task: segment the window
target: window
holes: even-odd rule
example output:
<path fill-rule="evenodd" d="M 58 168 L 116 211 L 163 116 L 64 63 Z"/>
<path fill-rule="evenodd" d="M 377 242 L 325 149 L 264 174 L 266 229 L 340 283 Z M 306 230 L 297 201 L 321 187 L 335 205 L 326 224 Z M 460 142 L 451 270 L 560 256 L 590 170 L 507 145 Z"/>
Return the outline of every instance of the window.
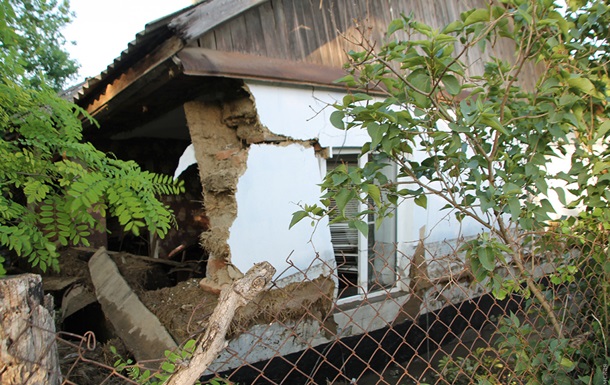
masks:
<path fill-rule="evenodd" d="M 375 228 L 375 214 L 368 214 L 368 237 L 364 235 L 356 229 L 348 227 L 347 222 L 338 222 L 330 225 L 331 239 L 338 268 L 339 288 L 339 298 L 345 298 L 368 293 L 388 288 L 394 285 L 396 281 L 396 224 L 395 217 L 385 219 L 379 228 Z M 364 166 L 367 157 L 358 158 L 359 149 L 343 149 L 335 149 L 335 155 L 327 160 L 327 170 L 329 171 L 344 163 L 349 167 Z M 366 209 L 362 203 L 355 199 L 346 204 L 346 216 L 354 215 Z M 396 166 L 389 164 L 383 171 L 390 179 L 395 179 L 396 173 Z"/>

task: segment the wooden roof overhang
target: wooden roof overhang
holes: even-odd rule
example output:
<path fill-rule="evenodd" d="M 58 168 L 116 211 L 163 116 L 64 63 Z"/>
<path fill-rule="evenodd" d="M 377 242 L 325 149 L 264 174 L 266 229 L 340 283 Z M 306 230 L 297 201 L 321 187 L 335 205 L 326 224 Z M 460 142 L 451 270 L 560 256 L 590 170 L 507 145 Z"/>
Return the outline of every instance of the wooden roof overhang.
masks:
<path fill-rule="evenodd" d="M 335 81 L 345 75 L 345 69 L 291 61 L 233 52 L 224 52 L 207 49 L 186 47 L 167 59 L 154 61 L 154 57 L 147 58 L 153 62 L 146 66 L 141 63 L 107 86 L 104 92 L 86 104 L 81 104 L 104 128 L 103 132 L 91 132 L 91 135 L 110 135 L 139 126 L 179 106 L 185 102 L 196 98 L 213 101 L 233 98 L 243 93 L 243 81 L 247 80 L 345 90 L 345 86 Z"/>
<path fill-rule="evenodd" d="M 338 88 L 345 89 L 345 86 L 336 83 L 336 80 L 345 75 L 345 69 L 308 63 L 302 63 L 286 60 L 265 57 L 234 52 L 225 52 L 202 48 L 185 48 L 177 54 L 176 58 L 181 65 L 184 74 L 192 76 L 215 76 L 248 80 L 258 80 L 268 82 L 287 83 L 297 85 L 318 86 L 328 88 Z"/>
<path fill-rule="evenodd" d="M 99 76 L 87 80 L 73 99 L 99 122 L 104 130 L 91 130 L 92 125 L 88 120 L 84 121 L 85 134 L 91 137 L 107 137 L 115 133 L 132 129 L 150 121 L 194 98 L 202 98 L 210 100 L 221 100 L 244 92 L 242 87 L 245 80 L 346 89 L 335 81 L 345 74 L 344 69 L 316 64 L 257 55 L 186 46 L 193 39 L 251 8 L 269 0 L 207 0 L 149 24 L 117 59 Z"/>

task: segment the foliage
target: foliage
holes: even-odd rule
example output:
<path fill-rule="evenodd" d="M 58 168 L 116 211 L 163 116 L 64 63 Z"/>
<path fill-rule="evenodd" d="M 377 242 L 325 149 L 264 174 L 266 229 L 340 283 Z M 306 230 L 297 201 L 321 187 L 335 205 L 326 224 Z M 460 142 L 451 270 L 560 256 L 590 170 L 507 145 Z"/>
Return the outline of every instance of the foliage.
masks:
<path fill-rule="evenodd" d="M 116 360 L 113 366 L 118 373 L 126 373 L 129 378 L 138 384 L 145 385 L 160 385 L 166 382 L 172 373 L 178 371 L 180 366 L 184 365 L 192 356 L 196 346 L 196 341 L 192 339 L 186 342 L 185 345 L 175 352 L 169 351 L 165 351 L 165 355 L 166 359 L 161 363 L 159 370 L 152 372 L 151 370 L 142 368 L 140 365 L 136 364 L 130 359 L 125 359 L 119 355 L 113 345 L 109 348 L 114 355 Z M 210 379 L 203 383 L 196 382 L 197 385 L 233 385 L 233 383 L 223 378 L 216 377 Z"/>
<path fill-rule="evenodd" d="M 442 383 L 446 383 L 458 385 L 467 385 L 472 383 L 474 379 L 485 379 L 491 375 L 503 377 L 503 381 L 498 381 L 497 384 L 511 384 L 511 377 L 503 374 L 504 364 L 493 349 L 477 348 L 470 356 L 453 358 L 450 356 L 445 356 L 439 360 L 439 371 L 438 376 Z"/>
<path fill-rule="evenodd" d="M 117 217 L 126 230 L 138 234 L 144 228 L 163 237 L 173 223 L 173 213 L 155 197 L 161 194 L 179 193 L 183 187 L 169 177 L 142 171 L 136 163 L 117 160 L 97 150 L 89 143 L 82 143 L 81 116 L 88 117 L 85 111 L 59 97 L 55 91 L 46 85 L 42 70 L 46 71 L 53 60 L 50 46 L 59 49 L 62 41 L 58 29 L 67 19 L 59 17 L 67 12 L 63 5 L 56 10 L 57 2 L 4 1 L 0 5 L 0 10 L 5 17 L 0 24 L 2 47 L 0 54 L 0 156 L 0 246 L 8 249 L 44 271 L 48 268 L 58 269 L 58 247 L 79 244 L 88 245 L 87 238 L 93 230 L 105 231 L 98 220 L 107 214 Z M 28 51 L 24 48 L 34 28 L 40 40 L 35 46 L 47 46 L 40 51 Z M 68 73 L 62 69 L 47 75 L 59 86 Z M 0 255 L 0 275 L 5 273 L 1 265 L 5 258 Z M 22 29 L 13 29 L 17 23 Z"/>
<path fill-rule="evenodd" d="M 608 146 L 610 131 L 608 102 L 610 94 L 608 27 L 610 20 L 610 8 L 606 1 L 571 0 L 565 17 L 552 0 L 504 0 L 462 13 L 460 18 L 437 30 L 405 15 L 389 24 L 387 44 L 377 48 L 362 30 L 361 51 L 349 52 L 348 74 L 339 81 L 357 90 L 335 105 L 330 121 L 338 129 L 363 128 L 371 137 L 362 150 L 369 160 L 363 168 L 336 167 L 326 176 L 321 186 L 325 192 L 319 204 L 306 206 L 293 215 L 292 225 L 305 218 L 316 220 L 336 209 L 338 220 L 348 220 L 350 226 L 366 233 L 363 218 L 373 210 L 381 218 L 390 214 L 394 206 L 407 199 L 426 209 L 429 199 L 441 200 L 458 221 L 470 221 L 484 229 L 484 233 L 462 246 L 477 281 L 485 283 L 500 300 L 517 292 L 543 313 L 554 334 L 538 346 L 547 362 L 537 371 L 530 360 L 521 361 L 529 366 L 516 372 L 528 373 L 534 383 L 545 383 L 551 373 L 564 373 L 572 351 L 564 349 L 569 330 L 556 312 L 548 291 L 540 285 L 526 261 L 535 258 L 553 261 L 558 269 L 552 277 L 552 285 L 571 284 L 590 258 L 601 268 L 587 273 L 607 294 L 609 265 L 607 235 L 610 228 L 610 150 Z M 588 360 L 590 369 L 580 372 L 592 381 L 608 354 L 607 349 L 598 349 Z M 608 329 L 607 301 L 600 301 L 592 311 L 599 316 L 602 331 Z M 398 165 L 398 181 L 390 181 L 379 171 L 388 160 Z M 361 201 L 365 210 L 348 219 L 343 208 L 353 198 Z M 565 249 L 576 248 L 581 258 L 566 258 Z M 509 276 L 498 274 L 498 266 L 515 273 Z M 481 57 L 481 65 L 467 62 L 470 57 Z M 514 46 L 514 51 L 507 55 L 498 51 Z M 519 352 L 527 352 L 526 346 L 513 345 Z M 561 158 L 571 162 L 561 171 Z M 384 97 L 371 97 L 371 88 Z M 531 351 L 528 359 L 539 354 Z"/>
<path fill-rule="evenodd" d="M 14 69 L 17 67 L 21 70 L 5 74 L 18 84 L 28 83 L 34 87 L 41 87 L 44 82 L 48 83 L 58 92 L 76 72 L 79 66 L 71 59 L 63 47 L 67 43 L 60 30 L 71 21 L 72 15 L 69 10 L 69 0 L 2 0 L 0 6 L 0 47 L 3 52 L 3 60 L 8 61 L 7 66 Z"/>

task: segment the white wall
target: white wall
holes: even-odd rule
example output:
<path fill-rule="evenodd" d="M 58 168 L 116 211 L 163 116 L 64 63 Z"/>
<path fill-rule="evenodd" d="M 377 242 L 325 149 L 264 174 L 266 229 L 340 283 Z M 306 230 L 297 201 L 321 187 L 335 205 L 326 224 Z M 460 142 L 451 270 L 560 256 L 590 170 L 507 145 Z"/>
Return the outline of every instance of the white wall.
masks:
<path fill-rule="evenodd" d="M 292 214 L 299 209 L 298 203 L 314 204 L 319 199 L 320 189 L 316 184 L 321 182 L 322 176 L 313 148 L 294 143 L 286 146 L 270 145 L 252 145 L 249 150 L 246 172 L 239 180 L 236 195 L 238 214 L 230 230 L 229 244 L 233 263 L 244 273 L 256 262 L 269 261 L 283 277 L 308 269 L 318 251 L 319 259 L 328 262 L 327 274 L 335 264 L 332 246 L 326 220 L 321 222 L 316 232 L 310 224 L 311 221 L 303 220 L 289 230 Z M 318 266 L 308 277 L 312 279 L 320 275 L 321 271 Z M 292 268 L 287 261 L 288 257 L 297 268 Z"/>
<path fill-rule="evenodd" d="M 301 140 L 317 139 L 322 147 L 360 147 L 370 139 L 367 132 L 361 129 L 339 130 L 332 126 L 329 119 L 334 109 L 331 104 L 343 99 L 344 93 L 326 90 L 319 90 L 312 87 L 290 87 L 259 83 L 247 83 L 254 98 L 261 123 L 274 133 Z M 456 238 L 461 235 L 469 235 L 481 231 L 480 227 L 474 221 L 466 220 L 460 225 L 450 211 L 440 209 L 446 204 L 440 198 L 429 197 L 427 210 L 415 205 L 412 200 L 405 200 L 397 210 L 397 239 L 403 252 L 409 252 L 419 239 L 419 230 L 425 225 L 427 242 L 439 242 Z M 312 202 L 316 202 L 320 195 L 319 189 L 314 196 L 307 198 Z M 294 231 L 306 231 L 310 229 L 301 228 Z"/>
<path fill-rule="evenodd" d="M 306 219 L 292 228 L 288 229 L 293 213 L 299 209 L 298 204 L 313 204 L 318 202 L 321 192 L 318 186 L 326 172 L 325 159 L 316 156 L 313 149 L 297 143 L 283 146 L 273 144 L 251 145 L 249 152 L 246 172 L 239 180 L 237 188 L 238 215 L 230 230 L 229 244 L 233 263 L 242 271 L 247 271 L 254 263 L 264 260 L 271 262 L 283 277 L 309 269 L 310 280 L 321 274 L 328 274 L 328 268 L 334 266 L 334 256 L 327 221 L 322 221 L 315 230 Z M 253 97 L 261 123 L 273 133 L 304 141 L 316 139 L 324 147 L 332 148 L 346 147 L 359 148 L 370 139 L 367 132 L 361 129 L 338 130 L 329 123 L 330 114 L 334 111 L 332 104 L 342 99 L 344 94 L 336 91 L 318 90 L 311 87 L 291 87 L 260 83 L 247 83 Z M 401 252 L 410 256 L 420 237 L 420 229 L 425 228 L 426 243 L 435 243 L 475 234 L 481 231 L 480 225 L 470 219 L 458 224 L 451 212 L 441 209 L 445 204 L 439 197 L 429 196 L 427 209 L 416 206 L 411 199 L 404 200 L 397 209 L 397 241 Z M 195 162 L 192 147 L 188 146 L 181 160 L 175 176 L 179 175 L 186 167 Z M 309 266 L 317 253 L 329 266 Z M 287 261 L 288 257 L 297 268 L 291 268 Z M 291 279 L 298 280 L 298 274 Z"/>
<path fill-rule="evenodd" d="M 247 83 L 250 91 L 253 96 L 261 122 L 274 133 L 299 140 L 306 140 L 317 139 L 322 147 L 360 147 L 370 139 L 366 131 L 353 129 L 348 131 L 339 130 L 333 127 L 330 122 L 330 115 L 334 110 L 332 104 L 341 100 L 345 94 L 334 91 L 322 90 L 317 90 L 312 87 L 291 87 L 260 83 Z"/>

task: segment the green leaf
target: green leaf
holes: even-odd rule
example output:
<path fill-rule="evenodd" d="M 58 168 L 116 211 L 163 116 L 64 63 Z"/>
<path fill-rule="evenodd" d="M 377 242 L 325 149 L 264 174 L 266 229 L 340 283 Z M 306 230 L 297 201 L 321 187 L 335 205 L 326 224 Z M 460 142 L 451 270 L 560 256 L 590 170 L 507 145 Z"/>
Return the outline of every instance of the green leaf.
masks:
<path fill-rule="evenodd" d="M 345 209 L 349 201 L 355 198 L 355 193 L 353 190 L 345 189 L 340 189 L 338 193 L 337 193 L 335 197 L 335 201 L 337 205 L 337 207 L 342 216 L 345 216 Z"/>
<path fill-rule="evenodd" d="M 430 77 L 428 73 L 422 69 L 418 69 L 410 73 L 407 77 L 407 81 L 409 81 L 411 85 L 421 92 L 431 92 L 431 81 Z M 423 95 L 419 94 L 418 95 L 423 97 Z"/>
<path fill-rule="evenodd" d="M 421 194 L 414 198 L 414 200 L 415 204 L 425 209 L 427 208 L 427 195 L 425 194 Z"/>
<path fill-rule="evenodd" d="M 359 232 L 365 236 L 369 236 L 368 235 L 369 228 L 367 223 L 361 220 L 354 220 L 349 222 L 350 227 L 355 227 Z"/>
<path fill-rule="evenodd" d="M 168 373 L 173 373 L 175 369 L 175 365 L 167 361 L 166 361 L 162 363 L 161 368 L 164 371 Z"/>
<path fill-rule="evenodd" d="M 442 77 L 442 82 L 445 87 L 445 88 L 449 94 L 454 96 L 458 95 L 461 91 L 461 86 L 458 80 L 455 76 L 451 75 L 446 75 Z"/>
<path fill-rule="evenodd" d="M 302 210 L 294 213 L 293 214 L 292 219 L 289 226 L 289 230 L 291 228 L 303 219 L 307 217 L 308 217 L 308 212 Z"/>
<path fill-rule="evenodd" d="M 516 222 L 521 214 L 521 205 L 519 200 L 517 197 L 513 197 L 508 200 L 508 206 L 510 215 L 511 213 L 511 219 Z"/>
<path fill-rule="evenodd" d="M 580 8 L 585 6 L 587 2 L 587 0 L 567 0 L 567 3 L 571 10 L 574 11 L 578 10 Z"/>
<path fill-rule="evenodd" d="M 598 141 L 602 138 L 604 138 L 610 129 L 610 121 L 607 120 L 600 125 L 595 132 L 594 141 Z"/>
<path fill-rule="evenodd" d="M 391 35 L 397 31 L 404 28 L 404 23 L 403 19 L 395 19 L 391 21 L 388 27 L 387 34 L 387 35 Z"/>
<path fill-rule="evenodd" d="M 476 10 L 468 15 L 464 21 L 464 26 L 468 26 L 475 23 L 480 22 L 485 22 L 490 20 L 490 14 L 488 9 L 476 9 Z"/>
<path fill-rule="evenodd" d="M 482 117 L 481 119 L 481 123 L 486 125 L 505 135 L 509 135 L 508 131 L 501 125 L 497 117 L 490 118 L 486 117 Z"/>
<path fill-rule="evenodd" d="M 484 269 L 490 272 L 494 271 L 496 264 L 495 254 L 491 247 L 482 247 L 477 250 L 478 261 L 479 260 L 481 264 Z"/>
<path fill-rule="evenodd" d="M 370 146 L 372 149 L 376 149 L 378 145 L 382 142 L 384 135 L 387 131 L 387 124 L 380 124 L 376 122 L 372 122 L 367 125 L 367 132 L 371 138 L 371 142 Z"/>
<path fill-rule="evenodd" d="M 560 365 L 566 368 L 571 368 L 575 365 L 573 361 L 572 361 L 566 357 L 562 357 L 560 363 Z"/>
<path fill-rule="evenodd" d="M 343 120 L 345 116 L 344 112 L 339 110 L 336 110 L 331 113 L 330 117 L 330 121 L 332 125 L 336 128 L 343 130 L 345 129 L 345 125 Z"/>
<path fill-rule="evenodd" d="M 446 34 L 454 32 L 462 29 L 464 25 L 464 23 L 463 22 L 459 20 L 455 20 L 446 26 L 445 27 L 442 31 L 443 34 Z"/>
<path fill-rule="evenodd" d="M 567 84 L 568 83 L 570 87 L 575 88 L 585 93 L 593 96 L 594 95 L 596 91 L 595 87 L 591 81 L 589 79 L 581 77 L 575 77 L 567 80 Z"/>
<path fill-rule="evenodd" d="M 190 352 L 193 352 L 196 344 L 196 340 L 192 339 L 189 339 L 185 344 L 183 349 Z"/>
<path fill-rule="evenodd" d="M 377 185 L 371 184 L 367 184 L 363 186 L 363 191 L 365 191 L 373 200 L 377 205 L 381 205 L 381 194 L 380 189 Z"/>

